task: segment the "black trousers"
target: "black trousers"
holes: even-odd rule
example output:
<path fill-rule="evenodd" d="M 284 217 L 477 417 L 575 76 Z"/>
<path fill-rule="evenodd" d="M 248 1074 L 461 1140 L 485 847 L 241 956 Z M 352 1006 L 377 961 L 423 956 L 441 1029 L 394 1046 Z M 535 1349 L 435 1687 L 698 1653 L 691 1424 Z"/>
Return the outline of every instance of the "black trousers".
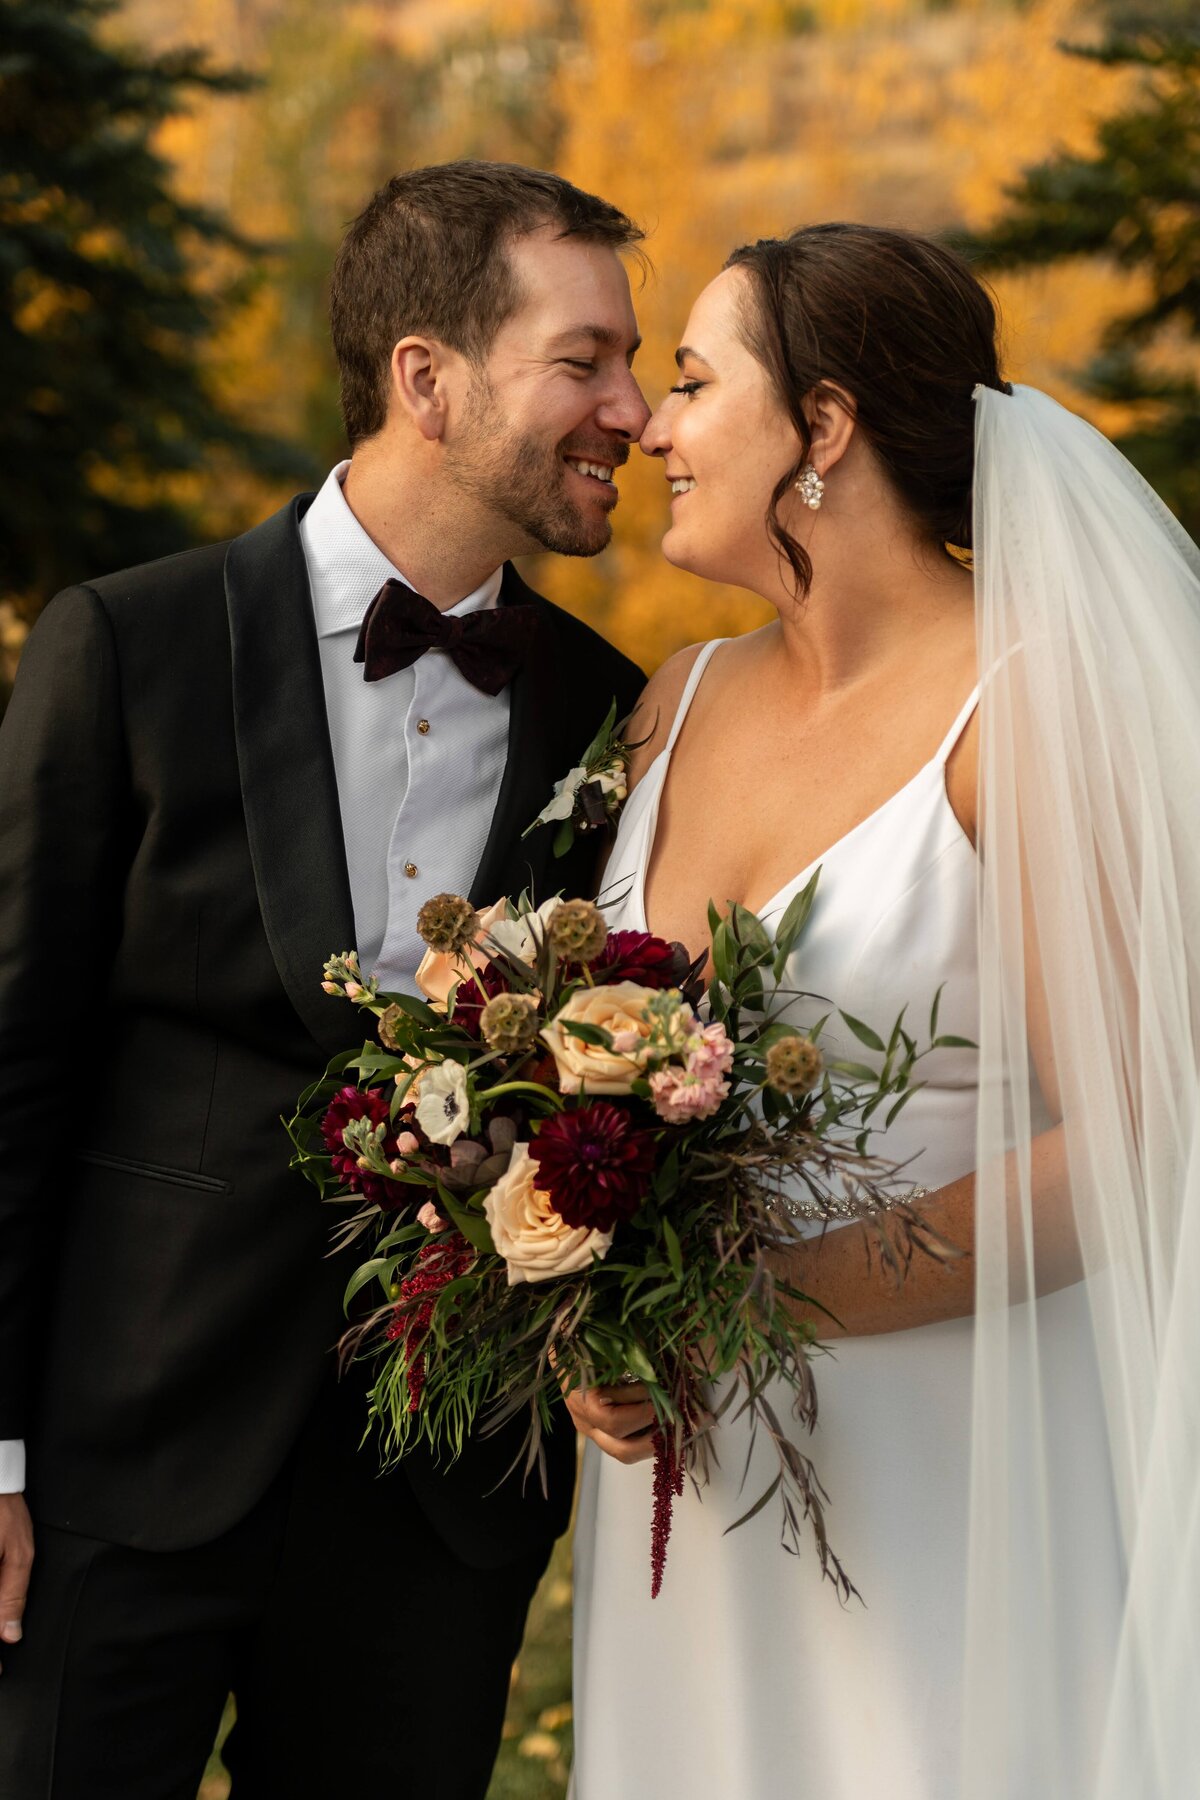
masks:
<path fill-rule="evenodd" d="M 235 1800 L 353 1800 L 373 1793 L 406 1800 L 483 1800 L 500 1738 L 512 1664 L 549 1548 L 503 1569 L 480 1571 L 457 1560 L 435 1534 L 400 1476 L 378 1477 L 372 1447 L 357 1451 L 338 1409 L 325 1402 L 287 1468 L 251 1514 L 217 1541 L 186 1551 L 152 1554 L 48 1529 L 38 1532 L 24 1639 L 6 1650 L 0 1684 L 0 1797 L 4 1800 L 194 1800 L 229 1690 L 235 1693 L 238 1717 L 224 1751 Z"/>

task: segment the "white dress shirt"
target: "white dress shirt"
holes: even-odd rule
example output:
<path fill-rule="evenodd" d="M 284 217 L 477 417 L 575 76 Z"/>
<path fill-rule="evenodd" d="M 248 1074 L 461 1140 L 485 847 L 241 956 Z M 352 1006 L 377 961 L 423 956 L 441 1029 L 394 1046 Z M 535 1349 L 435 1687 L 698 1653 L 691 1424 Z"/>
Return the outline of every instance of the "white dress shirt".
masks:
<path fill-rule="evenodd" d="M 0 1440 L 0 1494 L 15 1493 L 23 1491 L 25 1484 L 25 1446 L 23 1440 Z"/>
<path fill-rule="evenodd" d="M 377 973 L 384 989 L 415 993 L 414 973 L 426 947 L 416 934 L 416 916 L 425 899 L 444 891 L 467 894 L 482 856 L 507 760 L 509 689 L 492 698 L 471 686 L 444 651 L 428 650 L 413 666 L 370 684 L 352 658 L 364 613 L 387 579 L 406 580 L 356 520 L 341 491 L 349 460 L 334 467 L 301 522 L 300 531 L 310 582 L 360 960 L 364 971 Z M 22 1440 L 0 1440 L 0 1494 L 19 1492 L 25 1485 L 25 1449 Z M 474 592 L 447 611 L 454 617 L 496 606 L 503 573 L 498 569 Z M 319 958 L 347 949 L 348 945 L 315 946 Z"/>
<path fill-rule="evenodd" d="M 370 684 L 352 658 L 363 617 L 374 595 L 390 577 L 412 585 L 368 536 L 343 497 L 347 461 L 332 471 L 301 522 L 300 531 L 310 581 L 360 960 L 364 971 L 377 973 L 384 988 L 415 993 L 414 972 L 426 948 L 416 933 L 416 915 L 425 900 L 440 892 L 468 893 L 486 843 L 507 759 L 509 692 L 486 696 L 464 679 L 446 651 L 429 650 L 407 669 Z M 503 574 L 499 568 L 475 591 L 447 611 L 456 617 L 496 606 Z"/>

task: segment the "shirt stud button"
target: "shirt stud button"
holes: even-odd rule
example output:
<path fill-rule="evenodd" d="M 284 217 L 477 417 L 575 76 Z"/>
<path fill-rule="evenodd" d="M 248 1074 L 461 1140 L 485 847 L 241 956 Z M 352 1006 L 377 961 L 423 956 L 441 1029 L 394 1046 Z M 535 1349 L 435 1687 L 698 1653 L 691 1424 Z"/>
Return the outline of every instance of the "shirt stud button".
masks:
<path fill-rule="evenodd" d="M 414 862 L 409 861 L 404 864 L 405 875 L 410 878 L 416 877 L 418 873 L 418 869 Z"/>
<path fill-rule="evenodd" d="M 423 718 L 418 721 L 417 728 L 418 732 L 422 735 L 427 735 L 430 730 L 430 720 Z"/>

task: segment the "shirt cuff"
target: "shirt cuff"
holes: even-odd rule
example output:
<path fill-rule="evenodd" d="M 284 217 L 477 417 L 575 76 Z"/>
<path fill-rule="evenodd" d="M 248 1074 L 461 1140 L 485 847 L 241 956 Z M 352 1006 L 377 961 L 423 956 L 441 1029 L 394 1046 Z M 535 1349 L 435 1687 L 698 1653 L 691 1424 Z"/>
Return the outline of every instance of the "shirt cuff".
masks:
<path fill-rule="evenodd" d="M 23 1493 L 26 1478 L 25 1455 L 25 1444 L 22 1439 L 10 1440 L 0 1440 L 0 1494 Z"/>

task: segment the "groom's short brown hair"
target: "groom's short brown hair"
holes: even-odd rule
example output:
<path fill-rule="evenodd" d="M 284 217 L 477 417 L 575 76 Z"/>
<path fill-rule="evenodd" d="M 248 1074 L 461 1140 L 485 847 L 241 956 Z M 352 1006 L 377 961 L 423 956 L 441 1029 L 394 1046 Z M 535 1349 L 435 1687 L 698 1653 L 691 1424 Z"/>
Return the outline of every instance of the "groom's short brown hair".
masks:
<path fill-rule="evenodd" d="M 340 371 L 342 415 L 351 447 L 381 430 L 387 415 L 391 350 L 400 339 L 415 332 L 433 337 L 477 362 L 485 357 L 499 329 L 523 298 L 506 249 L 512 239 L 549 225 L 560 235 L 607 244 L 617 251 L 639 243 L 644 233 L 614 206 L 549 172 L 498 162 L 462 161 L 420 168 L 396 176 L 377 192 L 347 231 L 334 264 L 331 289 L 332 340 Z"/>

